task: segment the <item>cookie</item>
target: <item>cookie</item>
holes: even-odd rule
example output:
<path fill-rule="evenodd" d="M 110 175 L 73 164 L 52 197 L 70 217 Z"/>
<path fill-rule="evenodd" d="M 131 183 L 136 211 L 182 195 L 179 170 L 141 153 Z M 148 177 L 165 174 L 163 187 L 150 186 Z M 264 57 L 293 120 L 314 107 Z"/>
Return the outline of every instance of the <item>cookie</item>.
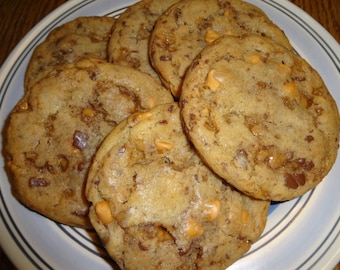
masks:
<path fill-rule="evenodd" d="M 113 63 L 130 66 L 147 73 L 151 74 L 155 79 L 159 80 L 159 77 L 152 67 L 149 60 L 148 53 L 149 38 L 154 26 L 156 20 L 168 7 L 179 0 L 169 0 L 165 1 L 151 0 L 142 0 L 128 7 L 117 19 L 113 27 L 111 37 L 108 46 L 108 51 L 109 61 Z"/>
<path fill-rule="evenodd" d="M 119 124 L 106 138 L 96 154 L 89 172 L 86 189 L 86 195 L 91 204 L 89 215 L 91 221 L 109 255 L 115 260 L 122 269 L 225 269 L 249 249 L 252 243 L 258 239 L 265 226 L 269 202 L 253 199 L 235 190 L 203 164 L 182 130 L 180 118 L 180 112 L 177 102 L 158 106 L 148 112 L 134 114 Z"/>
<path fill-rule="evenodd" d="M 171 94 L 150 76 L 128 67 L 123 67 L 105 62 L 90 60 L 83 60 L 73 63 L 60 65 L 31 88 L 18 103 L 10 114 L 8 126 L 6 130 L 5 155 L 13 193 L 16 198 L 29 208 L 56 221 L 69 225 L 83 227 L 89 227 L 88 212 L 88 203 L 85 198 L 84 191 L 84 184 L 92 157 L 103 139 L 118 123 L 136 111 L 143 111 L 148 110 L 156 105 L 173 101 Z"/>
<path fill-rule="evenodd" d="M 107 44 L 110 37 L 111 29 L 115 19 L 111 17 L 94 17 L 80 17 L 62 25 L 51 31 L 45 40 L 35 48 L 27 68 L 24 80 L 25 90 L 30 89 L 33 84 L 41 79 L 46 74 L 53 69 L 56 65 L 73 62 L 85 58 L 93 57 L 107 60 Z"/>
<path fill-rule="evenodd" d="M 278 201 L 291 199 L 302 195 L 316 186 L 327 174 L 336 160 L 338 149 L 340 124 L 337 106 L 319 74 L 303 59 L 289 50 L 268 39 L 253 35 L 241 37 L 223 37 L 206 47 L 194 61 L 188 71 L 183 84 L 181 99 L 182 116 L 186 132 L 202 157 L 213 170 L 236 188 L 247 194 L 257 198 Z"/>
<path fill-rule="evenodd" d="M 151 62 L 161 79 L 166 88 L 170 89 L 175 97 L 179 98 L 182 80 L 188 67 L 199 52 L 207 45 L 217 38 L 224 35 L 240 35 L 252 33 L 268 37 L 285 46 L 291 48 L 290 42 L 281 29 L 280 29 L 267 17 L 263 11 L 251 4 L 240 0 L 182 0 L 168 9 L 156 22 L 150 41 L 149 51 Z"/>

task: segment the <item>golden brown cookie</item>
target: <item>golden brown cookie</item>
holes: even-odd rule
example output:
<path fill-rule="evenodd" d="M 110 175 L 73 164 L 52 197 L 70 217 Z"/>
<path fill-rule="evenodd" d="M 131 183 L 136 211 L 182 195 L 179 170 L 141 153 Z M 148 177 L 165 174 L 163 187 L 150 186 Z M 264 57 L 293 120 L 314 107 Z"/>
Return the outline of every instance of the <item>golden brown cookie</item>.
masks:
<path fill-rule="evenodd" d="M 278 201 L 291 199 L 301 195 L 315 187 L 328 173 L 335 161 L 338 150 L 340 124 L 337 106 L 318 73 L 303 59 L 289 50 L 266 38 L 252 35 L 240 38 L 230 36 L 221 38 L 205 48 L 193 62 L 184 80 L 181 98 L 182 114 L 186 132 L 197 149 L 209 166 L 229 183 L 245 193 L 258 198 Z"/>
<path fill-rule="evenodd" d="M 262 10 L 251 4 L 240 0 L 182 0 L 169 8 L 157 21 L 150 40 L 150 44 L 149 53 L 152 64 L 158 73 L 164 85 L 172 92 L 175 97 L 179 97 L 182 80 L 188 67 L 199 52 L 207 45 L 217 38 L 224 35 L 235 35 L 235 36 L 252 33 L 270 38 L 291 49 L 290 43 L 282 30 L 271 21 Z"/>
<path fill-rule="evenodd" d="M 155 79 L 159 80 L 159 77 L 152 67 L 150 63 L 148 54 L 149 38 L 153 29 L 156 20 L 168 7 L 179 0 L 168 0 L 164 1 L 154 0 L 142 0 L 128 7 L 117 19 L 113 27 L 111 37 L 108 46 L 108 51 L 109 61 L 113 63 L 130 66 L 147 73 L 151 74 Z"/>
<path fill-rule="evenodd" d="M 36 47 L 31 58 L 26 71 L 24 82 L 26 90 L 30 88 L 34 83 L 38 81 L 43 77 L 57 65 L 76 61 L 85 58 L 97 58 L 107 60 L 107 44 L 110 37 L 111 29 L 115 19 L 111 17 L 97 16 L 99 17 L 93 16 L 89 17 L 79 17 L 52 30 L 44 41 Z"/>
<path fill-rule="evenodd" d="M 171 102 L 173 99 L 170 93 L 150 76 L 128 67 L 119 66 L 104 62 L 89 60 L 82 60 L 74 63 L 60 65 L 31 88 L 18 103 L 10 114 L 8 126 L 6 130 L 5 154 L 7 167 L 10 173 L 10 179 L 13 193 L 18 200 L 28 207 L 54 220 L 65 224 L 83 227 L 90 226 L 87 216 L 89 206 L 84 195 L 84 184 L 92 157 L 103 139 L 118 123 L 136 111 L 143 111 L 148 110 L 158 104 Z"/>
<path fill-rule="evenodd" d="M 235 190 L 205 166 L 184 134 L 181 125 L 179 108 L 176 102 L 157 106 L 148 112 L 134 114 L 119 124 L 106 138 L 96 154 L 90 170 L 86 188 L 86 195 L 91 204 L 89 217 L 110 256 L 117 262 L 122 269 L 224 269 L 248 250 L 253 242 L 257 240 L 264 229 L 269 202 L 253 199 Z"/>

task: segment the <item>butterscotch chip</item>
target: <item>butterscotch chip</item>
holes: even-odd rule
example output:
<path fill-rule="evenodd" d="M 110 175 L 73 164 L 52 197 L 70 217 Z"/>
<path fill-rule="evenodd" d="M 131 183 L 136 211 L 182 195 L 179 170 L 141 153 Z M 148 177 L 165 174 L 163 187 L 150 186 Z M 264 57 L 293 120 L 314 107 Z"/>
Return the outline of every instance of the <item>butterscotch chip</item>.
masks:
<path fill-rule="evenodd" d="M 251 244 L 256 241 L 264 229 L 269 202 L 253 199 L 235 190 L 204 165 L 182 130 L 180 118 L 180 111 L 177 103 L 162 104 L 149 111 L 148 116 L 140 121 L 123 121 L 108 135 L 98 150 L 89 172 L 86 189 L 86 195 L 91 204 L 89 217 L 110 256 L 117 262 L 122 269 L 224 269 L 236 260 L 249 249 Z M 107 207 L 102 211 L 96 210 L 103 201 L 109 206 L 111 213 L 106 213 Z M 112 215 L 112 221 L 107 223 Z"/>
<path fill-rule="evenodd" d="M 281 29 L 270 20 L 263 11 L 251 4 L 240 0 L 182 0 L 172 6 L 160 16 L 156 23 L 150 39 L 149 52 L 151 62 L 155 69 L 158 73 L 164 85 L 172 92 L 175 97 L 179 97 L 183 78 L 187 69 L 196 55 L 207 45 L 216 39 L 225 35 L 232 35 L 237 36 L 245 34 L 254 34 L 270 38 L 288 48 L 291 48 L 290 42 Z"/>
<path fill-rule="evenodd" d="M 118 123 L 138 111 L 147 111 L 155 105 L 173 101 L 171 94 L 150 76 L 128 67 L 117 66 L 109 63 L 87 60 L 82 60 L 74 63 L 60 65 L 32 87 L 18 103 L 11 113 L 6 131 L 5 153 L 7 166 L 11 174 L 11 184 L 14 195 L 26 206 L 54 220 L 70 225 L 85 227 L 90 226 L 87 216 L 88 212 L 88 203 L 85 198 L 84 191 L 84 183 L 92 157 L 103 139 Z"/>
<path fill-rule="evenodd" d="M 182 113 L 185 130 L 198 151 L 209 166 L 229 183 L 245 193 L 258 198 L 278 201 L 291 199 L 301 195 L 315 187 L 328 173 L 335 161 L 338 150 L 340 123 L 338 110 L 335 102 L 318 73 L 303 59 L 289 50 L 268 39 L 250 34 L 241 38 L 228 36 L 219 39 L 204 49 L 190 67 L 184 81 L 181 98 Z M 215 80 L 220 83 L 212 88 L 209 82 Z"/>
<path fill-rule="evenodd" d="M 112 29 L 112 35 L 108 44 L 108 51 L 109 61 L 116 64 L 131 66 L 141 71 L 151 74 L 155 79 L 159 80 L 159 77 L 150 64 L 148 53 L 149 39 L 156 20 L 168 7 L 179 0 L 168 0 L 164 1 L 154 0 L 142 0 L 128 7 L 117 19 Z"/>
<path fill-rule="evenodd" d="M 25 90 L 30 89 L 32 85 L 42 78 L 56 66 L 65 63 L 70 63 L 85 58 L 98 58 L 107 61 L 107 44 L 109 40 L 112 26 L 115 21 L 115 19 L 111 17 L 97 16 L 91 16 L 89 17 L 79 17 L 52 30 L 44 41 L 35 48 L 27 68 L 24 81 L 25 86 Z"/>

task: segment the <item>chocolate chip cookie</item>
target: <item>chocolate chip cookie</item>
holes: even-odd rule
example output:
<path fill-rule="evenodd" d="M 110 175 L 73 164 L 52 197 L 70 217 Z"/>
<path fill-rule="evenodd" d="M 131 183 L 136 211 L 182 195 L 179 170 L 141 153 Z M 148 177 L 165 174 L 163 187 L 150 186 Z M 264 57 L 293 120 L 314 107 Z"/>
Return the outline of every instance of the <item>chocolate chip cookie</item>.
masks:
<path fill-rule="evenodd" d="M 205 166 L 183 132 L 180 119 L 180 112 L 177 102 L 158 106 L 147 112 L 133 114 L 117 126 L 106 138 L 96 154 L 89 172 L 86 189 L 87 198 L 92 204 L 89 215 L 91 221 L 109 255 L 117 262 L 122 269 L 224 269 L 248 250 L 253 242 L 257 240 L 264 229 L 269 202 L 251 198 L 235 190 Z"/>
<path fill-rule="evenodd" d="M 242 37 L 225 36 L 205 48 L 193 62 L 184 80 L 181 98 L 182 115 L 186 132 L 203 158 L 212 169 L 229 183 L 247 194 L 258 198 L 278 201 L 291 199 L 300 196 L 315 187 L 327 174 L 336 160 L 338 149 L 340 124 L 337 106 L 319 74 L 303 59 L 286 48 L 264 37 L 251 35 Z"/>
<path fill-rule="evenodd" d="M 14 196 L 26 206 L 56 221 L 69 225 L 84 227 L 90 226 L 88 219 L 88 203 L 84 195 L 84 184 L 92 157 L 103 139 L 118 123 L 135 112 L 148 110 L 156 105 L 173 101 L 171 94 L 150 76 L 132 68 L 115 65 L 105 62 L 84 59 L 80 61 L 68 64 L 60 65 L 33 86 L 18 103 L 10 114 L 8 126 L 6 130 L 5 153 L 7 168 L 10 173 L 10 180 Z"/>
<path fill-rule="evenodd" d="M 171 6 L 164 14 L 160 16 L 155 25 L 150 41 L 149 53 L 152 64 L 158 73 L 164 85 L 172 92 L 175 97 L 179 97 L 183 78 L 188 67 L 199 52 L 207 45 L 217 38 L 224 35 L 233 35 L 237 36 L 250 33 L 270 38 L 287 47 L 291 48 L 290 42 L 281 29 L 270 20 L 263 11 L 251 4 L 240 0 L 183 0 Z"/>
<path fill-rule="evenodd" d="M 130 66 L 147 73 L 151 74 L 155 79 L 159 80 L 159 77 L 152 67 L 150 63 L 148 54 L 149 38 L 153 29 L 156 20 L 168 7 L 179 0 L 168 0 L 164 1 L 154 0 L 142 0 L 128 7 L 117 19 L 113 27 L 111 37 L 108 46 L 108 51 L 109 61 L 113 63 Z"/>
<path fill-rule="evenodd" d="M 107 44 L 110 37 L 111 29 L 115 19 L 111 17 L 97 16 L 91 16 L 89 17 L 79 17 L 52 30 L 44 41 L 35 48 L 27 68 L 24 81 L 25 89 L 30 89 L 33 84 L 38 81 L 47 73 L 57 65 L 76 61 L 85 58 L 93 57 L 107 60 Z"/>

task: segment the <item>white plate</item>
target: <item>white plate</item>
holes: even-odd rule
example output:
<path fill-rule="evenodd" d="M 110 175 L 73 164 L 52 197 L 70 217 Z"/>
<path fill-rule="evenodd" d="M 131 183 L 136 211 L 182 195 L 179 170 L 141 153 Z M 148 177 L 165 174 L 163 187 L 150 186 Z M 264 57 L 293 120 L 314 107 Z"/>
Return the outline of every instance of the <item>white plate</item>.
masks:
<path fill-rule="evenodd" d="M 233 265 L 229 269 L 332 269 L 340 259 L 340 193 L 340 157 L 330 173 L 316 189 L 295 200 L 271 206 L 266 229 L 262 236 L 249 252 Z M 112 263 L 99 243 L 94 232 L 61 225 L 30 211 L 17 202 L 12 196 L 5 172 L 0 170 L 0 241 L 3 248 L 17 267 L 23 269 L 112 269 Z M 10 111 L 23 94 L 23 79 L 26 67 L 34 47 L 41 42 L 53 28 L 79 16 L 102 15 L 117 16 L 134 0 L 96 0 L 75 0 L 68 2 L 49 15 L 28 33 L 8 58 L 0 70 L 0 124 L 2 128 Z M 297 52 L 305 58 L 321 75 L 338 104 L 340 104 L 340 46 L 323 28 L 308 15 L 286 0 L 249 0 L 266 12 L 268 16 L 286 32 Z M 5 164 L 1 158 L 1 168 Z"/>

